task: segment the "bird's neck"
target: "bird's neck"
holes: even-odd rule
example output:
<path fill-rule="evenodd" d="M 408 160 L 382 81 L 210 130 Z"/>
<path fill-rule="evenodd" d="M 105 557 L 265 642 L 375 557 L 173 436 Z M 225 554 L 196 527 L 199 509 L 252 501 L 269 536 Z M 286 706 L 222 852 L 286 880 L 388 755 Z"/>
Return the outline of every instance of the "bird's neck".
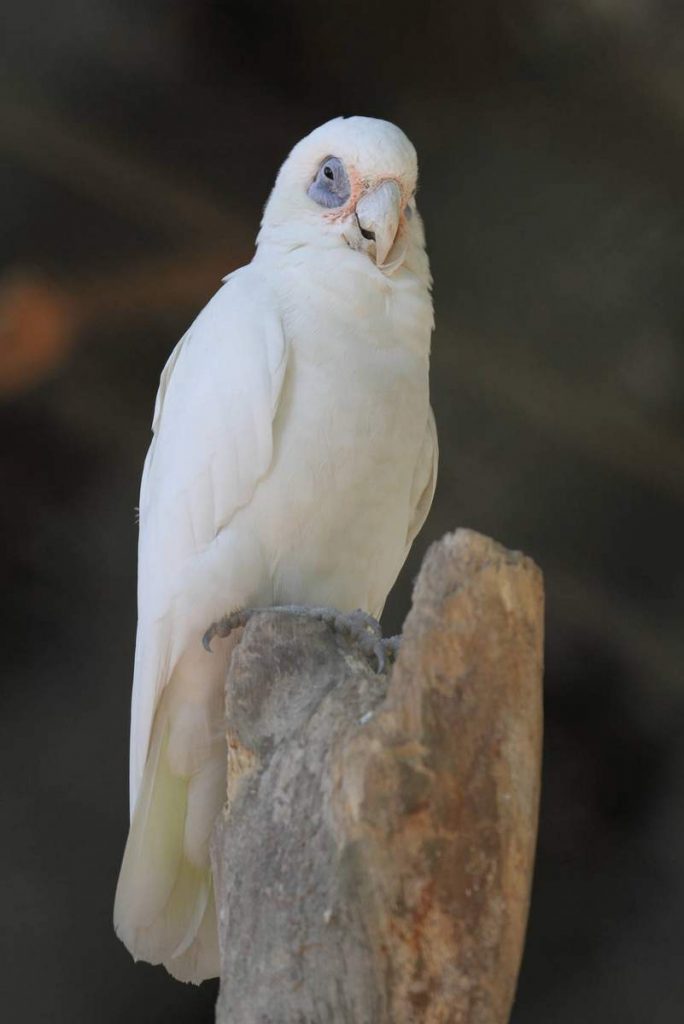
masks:
<path fill-rule="evenodd" d="M 255 262 L 290 268 L 294 265 L 301 267 L 304 260 L 310 272 L 329 281 L 330 275 L 342 281 L 348 277 L 358 281 L 361 277 L 373 281 L 379 289 L 385 290 L 408 274 L 414 276 L 419 284 L 429 292 L 431 287 L 431 279 L 428 259 L 422 241 L 410 240 L 404 261 L 393 273 L 387 273 L 379 269 L 365 253 L 351 249 L 338 237 L 333 235 L 322 235 L 307 226 L 267 222 L 262 225 L 256 243 Z"/>
<path fill-rule="evenodd" d="M 319 318 L 319 325 L 330 319 L 338 323 L 348 323 L 351 331 L 359 332 L 364 322 L 377 345 L 390 347 L 398 344 L 424 356 L 428 356 L 433 322 L 429 268 L 424 249 L 414 253 L 410 246 L 405 263 L 390 276 L 384 273 L 363 253 L 338 245 L 304 242 L 299 235 L 296 242 L 284 232 L 262 230 L 253 263 L 279 294 L 283 307 L 290 311 L 295 321 L 304 309 Z"/>

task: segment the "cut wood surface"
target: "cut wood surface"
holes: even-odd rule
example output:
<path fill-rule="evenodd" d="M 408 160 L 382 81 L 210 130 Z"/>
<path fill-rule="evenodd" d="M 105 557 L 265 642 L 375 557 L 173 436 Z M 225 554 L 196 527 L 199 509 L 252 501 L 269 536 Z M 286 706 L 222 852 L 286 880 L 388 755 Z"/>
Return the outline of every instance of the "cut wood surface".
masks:
<path fill-rule="evenodd" d="M 430 548 L 417 581 L 399 656 L 388 677 L 378 675 L 351 642 L 310 618 L 266 611 L 252 617 L 233 656 L 227 681 L 228 801 L 212 842 L 221 945 L 221 985 L 216 1017 L 219 1024 L 457 1024 L 507 1024 L 523 948 L 535 847 L 541 758 L 543 598 L 541 573 L 529 559 L 469 530 L 458 530 Z"/>

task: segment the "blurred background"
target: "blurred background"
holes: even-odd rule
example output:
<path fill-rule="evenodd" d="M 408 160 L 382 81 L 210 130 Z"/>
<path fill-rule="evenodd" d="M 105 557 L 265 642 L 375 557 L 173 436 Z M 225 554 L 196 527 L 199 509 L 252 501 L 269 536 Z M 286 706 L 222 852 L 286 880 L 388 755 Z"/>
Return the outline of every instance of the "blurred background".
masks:
<path fill-rule="evenodd" d="M 539 850 L 528 940 L 513 1021 L 517 1024 L 673 1024 L 684 1006 L 684 543 L 684 294 L 684 7 L 676 0 L 502 0 L 323 4 L 308 2 L 223 3 L 200 0 L 26 0 L 2 4 L 0 85 L 0 190 L 2 265 L 0 280 L 0 418 L 3 680 L 0 750 L 5 759 L 0 860 L 3 1013 L 10 1021 L 210 1022 L 216 985 L 184 987 L 149 965 L 134 965 L 111 928 L 112 899 L 127 826 L 127 742 L 135 620 L 136 528 L 134 514 L 158 376 L 169 351 L 227 272 L 251 258 L 260 213 L 278 167 L 296 140 L 332 115 L 362 113 L 394 119 L 415 142 L 421 162 L 420 196 L 435 278 L 434 403 L 441 440 L 441 471 L 434 509 L 388 606 L 386 628 L 398 629 L 409 605 L 411 583 L 428 542 L 462 524 L 533 555 L 545 572 L 548 595 L 545 768 Z"/>

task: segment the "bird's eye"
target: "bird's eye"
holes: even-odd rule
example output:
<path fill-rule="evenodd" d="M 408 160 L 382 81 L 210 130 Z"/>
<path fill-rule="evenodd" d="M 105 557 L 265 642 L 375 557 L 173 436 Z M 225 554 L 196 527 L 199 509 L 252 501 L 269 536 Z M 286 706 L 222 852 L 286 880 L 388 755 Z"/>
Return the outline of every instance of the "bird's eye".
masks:
<path fill-rule="evenodd" d="M 339 158 L 329 155 L 320 164 L 313 180 L 308 188 L 307 193 L 318 205 L 328 208 L 334 208 L 344 206 L 351 194 L 351 189 L 349 179 L 343 163 Z"/>

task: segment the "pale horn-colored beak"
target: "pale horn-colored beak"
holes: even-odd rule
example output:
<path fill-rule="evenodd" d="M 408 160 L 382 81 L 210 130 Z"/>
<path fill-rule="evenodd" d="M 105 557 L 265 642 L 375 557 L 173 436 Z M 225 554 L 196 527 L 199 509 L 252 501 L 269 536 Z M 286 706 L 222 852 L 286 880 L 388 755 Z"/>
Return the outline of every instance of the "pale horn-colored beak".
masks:
<path fill-rule="evenodd" d="M 394 244 L 399 227 L 401 215 L 401 191 L 396 181 L 387 180 L 361 197 L 357 204 L 356 214 L 361 232 L 364 238 L 375 241 L 375 263 L 381 269 L 385 268 L 388 255 Z"/>

